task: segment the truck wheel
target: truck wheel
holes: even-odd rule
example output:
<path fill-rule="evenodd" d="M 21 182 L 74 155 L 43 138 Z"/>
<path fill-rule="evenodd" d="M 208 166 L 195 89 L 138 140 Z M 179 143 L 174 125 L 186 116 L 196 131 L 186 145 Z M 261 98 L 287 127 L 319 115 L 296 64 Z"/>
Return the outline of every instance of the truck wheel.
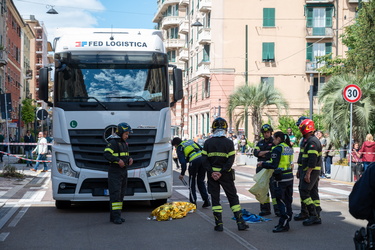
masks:
<path fill-rule="evenodd" d="M 167 203 L 167 199 L 161 199 L 157 200 L 152 200 L 150 201 L 151 207 L 154 207 L 155 208 L 160 206 L 166 203 Z"/>
<path fill-rule="evenodd" d="M 55 203 L 56 208 L 59 209 L 66 209 L 70 208 L 71 204 L 71 201 L 61 200 L 56 200 Z"/>

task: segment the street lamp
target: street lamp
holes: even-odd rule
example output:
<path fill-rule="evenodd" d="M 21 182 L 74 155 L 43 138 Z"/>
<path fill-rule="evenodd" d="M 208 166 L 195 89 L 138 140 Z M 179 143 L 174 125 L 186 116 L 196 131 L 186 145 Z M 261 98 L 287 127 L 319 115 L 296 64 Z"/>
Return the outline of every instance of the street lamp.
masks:
<path fill-rule="evenodd" d="M 197 18 L 196 22 L 191 25 L 193 27 L 201 27 L 204 25 L 200 22 L 199 21 Z"/>
<path fill-rule="evenodd" d="M 55 6 L 49 5 L 48 5 L 45 7 L 50 9 L 45 13 L 50 14 L 58 14 L 58 13 L 53 7 Z"/>

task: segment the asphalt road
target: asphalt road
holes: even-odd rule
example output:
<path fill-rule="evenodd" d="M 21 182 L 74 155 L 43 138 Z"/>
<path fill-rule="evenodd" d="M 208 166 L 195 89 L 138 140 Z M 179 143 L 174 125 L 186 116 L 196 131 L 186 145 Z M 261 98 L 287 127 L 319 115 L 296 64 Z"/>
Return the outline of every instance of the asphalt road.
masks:
<path fill-rule="evenodd" d="M 347 198 L 353 184 L 330 180 L 320 180 L 321 203 L 323 210 L 322 215 L 323 224 L 309 227 L 302 226 L 302 222 L 291 221 L 291 228 L 289 232 L 276 234 L 272 233 L 272 229 L 277 223 L 278 218 L 273 215 L 267 217 L 272 221 L 251 224 L 247 231 L 238 231 L 227 201 L 223 194 L 222 198 L 223 202 L 224 232 L 213 231 L 214 223 L 211 209 L 200 208 L 203 202 L 199 200 L 197 211 L 181 219 L 160 222 L 148 220 L 152 209 L 147 202 L 125 202 L 123 214 L 127 221 L 120 226 L 108 222 L 109 215 L 107 203 L 89 203 L 77 205 L 67 210 L 59 210 L 55 208 L 51 190 L 50 172 L 34 174 L 31 182 L 14 184 L 12 188 L 6 188 L 0 185 L 0 194 L 4 205 L 0 209 L 0 249 L 113 249 L 206 249 L 349 249 L 354 249 L 352 238 L 356 229 L 367 224 L 353 218 L 348 212 L 348 205 Z M 252 213 L 259 213 L 259 205 L 253 196 L 247 190 L 254 184 L 252 177 L 255 171 L 255 167 L 245 166 L 237 166 L 236 185 L 240 199 L 243 208 Z M 174 191 L 170 201 L 188 201 L 188 190 L 178 178 L 178 172 L 175 170 Z M 298 196 L 297 179 L 295 181 L 293 209 L 298 214 L 300 201 Z"/>

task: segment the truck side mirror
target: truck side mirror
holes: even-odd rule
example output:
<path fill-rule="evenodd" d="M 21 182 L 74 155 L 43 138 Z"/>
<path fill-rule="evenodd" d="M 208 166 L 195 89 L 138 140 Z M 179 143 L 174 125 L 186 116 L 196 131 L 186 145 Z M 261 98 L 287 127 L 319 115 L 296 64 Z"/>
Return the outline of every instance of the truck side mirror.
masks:
<path fill-rule="evenodd" d="M 39 70 L 39 88 L 38 93 L 39 99 L 44 101 L 45 102 L 50 106 L 52 106 L 52 103 L 48 101 L 48 83 L 49 75 L 48 73 L 49 69 L 48 67 L 44 67 Z"/>
<path fill-rule="evenodd" d="M 183 94 L 182 77 L 182 70 L 177 68 L 173 68 L 173 101 L 176 102 L 179 100 L 181 100 L 183 98 Z"/>

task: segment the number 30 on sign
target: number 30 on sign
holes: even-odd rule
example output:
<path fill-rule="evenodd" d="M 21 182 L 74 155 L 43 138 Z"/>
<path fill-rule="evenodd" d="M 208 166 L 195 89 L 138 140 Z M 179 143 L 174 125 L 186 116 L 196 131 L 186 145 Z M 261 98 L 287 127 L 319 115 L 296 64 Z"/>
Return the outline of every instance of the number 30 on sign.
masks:
<path fill-rule="evenodd" d="M 362 94 L 361 89 L 356 85 L 353 84 L 346 86 L 343 91 L 343 97 L 347 102 L 354 103 L 360 100 Z"/>

